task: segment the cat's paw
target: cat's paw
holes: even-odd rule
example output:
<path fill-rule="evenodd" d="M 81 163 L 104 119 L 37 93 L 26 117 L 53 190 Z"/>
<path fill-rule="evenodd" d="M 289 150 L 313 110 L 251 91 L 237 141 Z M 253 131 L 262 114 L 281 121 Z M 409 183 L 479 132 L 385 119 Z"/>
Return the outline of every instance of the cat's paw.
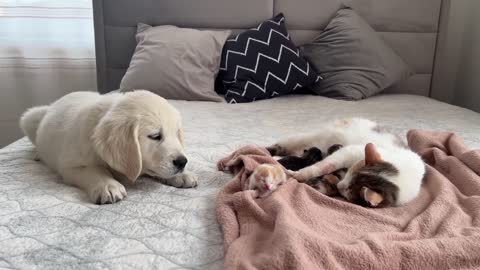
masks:
<path fill-rule="evenodd" d="M 297 173 L 297 171 L 288 170 L 284 171 L 286 172 L 287 177 L 291 177 L 296 178 L 294 177 Z"/>
<path fill-rule="evenodd" d="M 287 176 L 291 177 L 295 179 L 300 182 L 304 182 L 308 180 L 310 178 L 305 177 L 303 173 L 300 171 L 295 171 L 287 170 L 286 172 Z"/>

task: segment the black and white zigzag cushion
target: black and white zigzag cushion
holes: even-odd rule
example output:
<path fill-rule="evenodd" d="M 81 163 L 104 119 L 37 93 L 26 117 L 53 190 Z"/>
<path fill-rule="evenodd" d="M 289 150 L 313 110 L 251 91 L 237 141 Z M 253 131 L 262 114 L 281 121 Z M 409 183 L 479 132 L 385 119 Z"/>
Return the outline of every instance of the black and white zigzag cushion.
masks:
<path fill-rule="evenodd" d="M 223 89 L 216 91 L 225 95 L 225 99 L 230 103 L 251 102 L 257 100 L 270 98 L 295 92 L 304 87 L 308 87 L 317 82 L 320 78 L 305 59 L 299 55 L 299 51 L 292 42 L 285 26 L 285 19 L 282 13 L 264 22 L 254 29 L 248 30 L 231 39 L 227 40 L 223 48 L 218 79 L 223 82 Z"/>

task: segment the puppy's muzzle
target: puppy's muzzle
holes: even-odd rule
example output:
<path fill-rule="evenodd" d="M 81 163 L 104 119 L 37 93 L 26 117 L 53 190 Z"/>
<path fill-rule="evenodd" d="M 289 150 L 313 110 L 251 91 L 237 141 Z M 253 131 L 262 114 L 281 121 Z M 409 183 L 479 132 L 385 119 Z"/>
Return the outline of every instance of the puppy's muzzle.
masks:
<path fill-rule="evenodd" d="M 188 161 L 186 157 L 182 155 L 173 160 L 173 164 L 178 171 L 183 171 Z"/>

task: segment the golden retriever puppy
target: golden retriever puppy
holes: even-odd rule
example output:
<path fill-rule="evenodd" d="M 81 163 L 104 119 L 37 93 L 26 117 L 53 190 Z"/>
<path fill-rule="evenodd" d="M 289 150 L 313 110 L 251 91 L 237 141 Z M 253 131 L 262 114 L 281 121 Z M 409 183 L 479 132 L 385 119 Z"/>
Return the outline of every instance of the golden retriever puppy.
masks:
<path fill-rule="evenodd" d="M 138 90 L 132 92 L 103 95 L 93 92 L 77 92 L 66 95 L 50 105 L 31 108 L 24 113 L 20 120 L 20 127 L 36 147 L 40 160 L 61 175 L 65 183 L 76 186 L 86 191 L 91 201 L 100 204 L 113 203 L 123 199 L 126 195 L 125 187 L 115 179 L 125 178 L 133 183 L 140 175 L 144 174 L 161 179 L 163 183 L 177 187 L 193 187 L 197 185 L 196 177 L 183 172 L 187 161 L 184 151 L 182 126 L 179 112 L 162 97 L 144 90 Z"/>

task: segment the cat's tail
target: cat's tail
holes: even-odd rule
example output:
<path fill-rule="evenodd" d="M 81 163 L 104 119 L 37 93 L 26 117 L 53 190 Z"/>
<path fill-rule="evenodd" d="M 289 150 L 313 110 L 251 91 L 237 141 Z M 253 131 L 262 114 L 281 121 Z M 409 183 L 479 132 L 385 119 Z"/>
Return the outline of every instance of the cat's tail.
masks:
<path fill-rule="evenodd" d="M 38 128 L 40 124 L 48 110 L 49 106 L 37 106 L 39 107 L 34 107 L 29 109 L 21 116 L 20 121 L 20 127 L 24 133 L 35 146 L 36 142 L 36 137 Z"/>

